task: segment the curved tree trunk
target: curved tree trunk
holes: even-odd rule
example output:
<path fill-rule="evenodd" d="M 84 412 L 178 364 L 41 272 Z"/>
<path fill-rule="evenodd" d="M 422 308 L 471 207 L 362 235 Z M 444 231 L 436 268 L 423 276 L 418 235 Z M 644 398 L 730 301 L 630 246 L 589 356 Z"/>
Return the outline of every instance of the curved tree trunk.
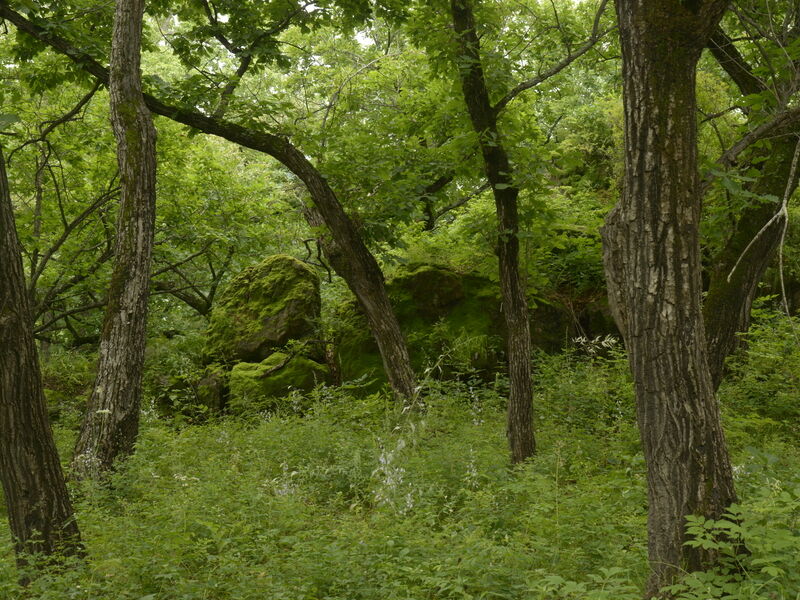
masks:
<path fill-rule="evenodd" d="M 345 280 L 355 295 L 366 318 L 381 355 L 386 375 L 395 394 L 401 400 L 412 398 L 415 392 L 415 380 L 406 343 L 385 288 L 383 276 L 377 263 L 361 241 L 350 244 L 348 253 L 331 235 L 318 235 L 317 239 L 326 257 L 337 274 Z M 316 206 L 307 206 L 302 212 L 311 227 L 318 229 L 325 228 L 325 220 Z"/>
<path fill-rule="evenodd" d="M 713 553 L 685 546 L 685 518 L 694 513 L 717 519 L 736 498 L 729 459 L 709 369 L 701 307 L 701 275 L 699 241 L 700 196 L 696 142 L 695 70 L 705 42 L 725 9 L 727 1 L 616 0 L 622 45 L 625 117 L 625 180 L 621 201 L 610 214 L 603 229 L 604 257 L 611 305 L 626 342 L 635 385 L 640 433 L 647 466 L 649 510 L 648 519 L 650 575 L 646 598 L 679 577 L 682 572 L 706 568 L 716 560 Z"/>
<path fill-rule="evenodd" d="M 83 551 L 79 533 L 51 430 L 42 385 L 40 369 L 33 336 L 28 293 L 26 288 L 19 244 L 16 232 L 3 154 L 0 148 L 0 472 L 10 526 L 20 567 L 26 565 L 26 555 L 33 553 L 67 556 L 81 555 Z"/>
<path fill-rule="evenodd" d="M 535 439 L 532 419 L 531 347 L 528 304 L 519 268 L 518 188 L 513 181 L 513 172 L 497 126 L 496 109 L 491 105 L 482 66 L 479 41 L 476 33 L 473 13 L 469 0 L 451 0 L 451 12 L 459 49 L 459 71 L 463 95 L 474 130 L 478 135 L 487 177 L 494 195 L 499 228 L 497 246 L 504 317 L 508 331 L 507 354 L 509 369 L 510 391 L 508 410 L 507 431 L 513 463 L 521 462 L 535 453 Z"/>
<path fill-rule="evenodd" d="M 737 221 L 735 231 L 723 249 L 714 259 L 704 306 L 704 314 L 709 355 L 709 366 L 715 391 L 719 386 L 723 377 L 725 359 L 738 348 L 740 341 L 739 334 L 748 331 L 751 310 L 761 279 L 776 253 L 785 223 L 783 218 L 775 219 L 762 233 L 761 231 L 780 209 L 780 203 L 764 203 L 751 206 L 742 212 Z M 791 136 L 773 140 L 771 154 L 762 165 L 761 172 L 750 191 L 759 195 L 772 195 L 780 199 L 787 193 L 791 194 L 797 187 L 797 174 L 790 182 L 791 172 L 798 138 Z"/>
<path fill-rule="evenodd" d="M 155 142 L 156 134 L 150 113 L 143 100 L 140 75 L 140 49 L 144 0 L 117 0 L 112 44 L 109 86 L 112 125 L 116 139 L 121 182 L 121 197 L 118 217 L 115 262 L 100 346 L 98 373 L 76 446 L 73 468 L 78 477 L 92 477 L 110 469 L 115 459 L 132 453 L 138 431 L 152 252 L 155 221 L 155 183 L 156 175 Z"/>
<path fill-rule="evenodd" d="M 414 378 L 405 341 L 388 297 L 379 265 L 364 243 L 327 180 L 302 152 L 285 137 L 249 128 L 187 108 L 169 105 L 146 93 L 143 98 L 148 108 L 153 112 L 211 135 L 215 135 L 242 146 L 262 152 L 278 160 L 306 185 L 313 203 L 343 258 L 337 263 L 331 258 L 331 262 L 356 296 L 367 314 L 373 335 L 379 346 L 390 383 L 397 396 L 411 398 L 415 390 Z M 16 27 L 70 58 L 99 80 L 105 82 L 109 80 L 109 71 L 87 54 L 50 31 L 33 23 L 0 1 L 0 16 L 12 22 Z"/>

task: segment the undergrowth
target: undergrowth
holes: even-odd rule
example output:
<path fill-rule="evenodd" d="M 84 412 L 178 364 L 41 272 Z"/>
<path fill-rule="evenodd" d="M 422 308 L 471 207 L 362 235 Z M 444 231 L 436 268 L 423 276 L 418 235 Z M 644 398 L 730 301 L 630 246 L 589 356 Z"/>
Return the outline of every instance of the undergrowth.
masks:
<path fill-rule="evenodd" d="M 415 600 L 432 599 L 638 600 L 646 573 L 646 481 L 633 413 L 633 398 L 623 353 L 612 343 L 580 347 L 558 356 L 537 356 L 536 418 L 539 455 L 519 467 L 509 468 L 504 430 L 505 381 L 427 382 L 423 410 L 404 412 L 384 393 L 354 398 L 347 389 L 319 388 L 312 393 L 301 415 L 291 409 L 239 419 L 223 418 L 200 424 L 174 423 L 146 411 L 137 451 L 106 483 L 73 485 L 78 517 L 89 556 L 84 563 L 37 578 L 26 591 L 19 589 L 7 532 L 0 539 L 0 599 L 240 600 Z M 734 375 L 720 397 L 734 399 L 724 411 L 741 502 L 730 517 L 717 522 L 694 520 L 689 525 L 693 543 L 714 545 L 724 554 L 741 535 L 753 554 L 718 572 L 691 574 L 671 592 L 681 600 L 798 600 L 800 580 L 796 567 L 800 549 L 800 460 L 790 426 L 772 427 L 781 417 L 742 409 L 741 400 L 750 383 Z M 56 431 L 62 456 L 67 457 L 74 437 L 74 426 L 60 425 Z"/>

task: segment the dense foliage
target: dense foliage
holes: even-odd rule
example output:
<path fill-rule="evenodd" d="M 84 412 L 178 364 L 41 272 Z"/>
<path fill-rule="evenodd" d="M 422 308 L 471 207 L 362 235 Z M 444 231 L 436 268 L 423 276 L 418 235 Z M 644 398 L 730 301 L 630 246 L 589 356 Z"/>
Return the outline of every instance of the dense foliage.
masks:
<path fill-rule="evenodd" d="M 106 484 L 87 483 L 76 489 L 79 517 L 87 542 L 91 561 L 66 572 L 49 574 L 35 582 L 25 598 L 235 599 L 260 598 L 314 599 L 449 598 L 631 599 L 640 597 L 639 586 L 646 568 L 644 466 L 633 421 L 632 395 L 624 358 L 615 343 L 610 350 L 595 342 L 561 355 L 538 355 L 536 401 L 541 439 L 538 458 L 509 470 L 502 433 L 503 379 L 493 384 L 429 382 L 424 414 L 402 414 L 386 394 L 357 397 L 344 390 L 321 388 L 306 398 L 289 396 L 278 412 L 189 426 L 162 421 L 149 409 L 137 452 Z M 782 395 L 796 397 L 796 385 L 776 378 L 782 365 L 769 359 L 780 352 L 788 320 L 765 314 L 765 326 L 755 334 L 751 351 L 738 359 L 743 374 L 732 379 L 721 394 L 742 499 L 735 521 L 693 524 L 701 543 L 724 544 L 730 530 L 746 536 L 751 552 L 735 584 L 717 574 L 700 574 L 687 580 L 678 598 L 794 599 L 799 585 L 795 563 L 799 547 L 800 490 L 797 419 L 765 407 Z M 52 373 L 74 383 L 85 370 L 83 357 L 72 356 Z M 64 414 L 57 432 L 62 451 L 68 455 L 74 431 L 69 425 L 75 417 Z M 0 587 L 4 598 L 22 597 L 12 569 L 4 569 Z M 756 396 L 751 383 L 756 377 L 776 382 Z M 10 558 L 9 538 L 3 534 L 3 557 Z M 184 348 L 176 343 L 171 351 L 178 360 Z M 798 361 L 796 348 L 785 356 Z"/>
<path fill-rule="evenodd" d="M 103 480 L 69 481 L 87 556 L 44 569 L 38 560 L 15 564 L 13 539 L 0 529 L 0 598 L 173 600 L 270 598 L 292 600 L 462 599 L 621 600 L 640 598 L 648 571 L 647 476 L 626 349 L 609 311 L 600 228 L 622 191 L 624 145 L 620 53 L 611 2 L 474 1 L 482 73 L 498 127 L 491 140 L 473 129 L 459 78 L 476 63 L 459 51 L 447 2 L 159 0 L 147 3 L 142 61 L 145 92 L 172 109 L 157 116 L 158 190 L 141 431 L 134 453 Z M 769 256 L 755 281 L 753 321 L 740 324 L 718 393 L 739 501 L 719 519 L 688 518 L 686 543 L 720 556 L 717 568 L 691 573 L 662 593 L 678 600 L 799 600 L 800 539 L 800 323 L 794 315 L 800 304 L 800 247 L 791 199 L 796 187 L 800 9 L 769 0 L 736 0 L 721 22 L 732 46 L 724 50 L 750 69 L 747 77 L 706 51 L 697 70 L 697 138 L 703 206 L 701 225 L 703 298 L 710 299 L 756 253 L 763 223 L 785 203 L 789 224 L 776 261 Z M 7 27 L 0 34 L 0 127 L 48 407 L 64 467 L 69 462 L 93 386 L 118 229 L 120 184 L 105 86 L 83 69 L 108 62 L 113 4 L 0 0 Z M 418 387 L 403 407 L 393 397 L 361 306 L 331 258 L 331 230 L 315 217 L 314 191 L 282 155 L 241 141 L 264 134 L 287 141 L 329 187 L 378 264 L 410 349 Z M 537 455 L 509 466 L 504 412 L 510 392 L 497 249 L 512 233 L 498 228 L 495 191 L 518 190 L 520 272 L 530 313 Z M 258 326 L 220 311 L 270 256 L 300 260 L 309 285 L 269 307 L 247 290 L 243 295 L 270 318 L 314 305 L 301 333 L 252 359 L 211 348 L 239 342 Z M 502 142 L 514 171 L 503 184 L 488 185 L 482 155 Z M 247 384 L 273 375 L 291 361 L 308 367 L 303 384 L 273 377 L 273 387 Z M 40 28 L 38 38 L 13 29 L 7 10 Z M 217 138 L 177 117 L 179 112 L 215 123 Z M 66 53 L 48 35 L 73 45 Z M 233 372 L 252 379 L 231 385 Z"/>

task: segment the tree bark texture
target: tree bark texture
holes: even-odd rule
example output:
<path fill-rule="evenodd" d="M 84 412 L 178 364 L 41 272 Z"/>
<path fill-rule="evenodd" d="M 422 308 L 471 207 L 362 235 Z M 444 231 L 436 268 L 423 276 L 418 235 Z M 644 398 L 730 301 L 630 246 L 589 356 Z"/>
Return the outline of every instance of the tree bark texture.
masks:
<path fill-rule="evenodd" d="M 248 128 L 189 108 L 169 105 L 146 93 L 143 100 L 152 112 L 212 135 L 221 137 L 239 145 L 265 153 L 279 161 L 305 184 L 316 209 L 342 257 L 337 261 L 329 257 L 336 271 L 346 282 L 364 309 L 374 337 L 378 344 L 390 384 L 398 396 L 409 398 L 415 393 L 415 381 L 408 354 L 407 346 L 385 289 L 383 275 L 377 262 L 364 243 L 327 180 L 299 149 L 286 137 Z M 109 82 L 109 71 L 90 56 L 64 39 L 33 23 L 11 9 L 4 0 L 0 0 L 0 17 L 7 19 L 22 31 L 45 43 L 77 63 L 100 81 Z"/>
<path fill-rule="evenodd" d="M 513 171 L 497 125 L 497 110 L 491 105 L 481 62 L 480 47 L 470 0 L 451 0 L 451 11 L 458 48 L 459 73 L 463 95 L 473 127 L 478 136 L 487 177 L 494 195 L 499 228 L 497 246 L 503 310 L 508 332 L 507 351 L 510 386 L 507 431 L 513 463 L 521 462 L 536 452 L 532 410 L 531 352 L 528 305 L 519 267 L 519 239 L 518 202 L 519 190 L 513 180 Z"/>
<path fill-rule="evenodd" d="M 609 215 L 603 229 L 604 257 L 611 306 L 626 342 L 636 392 L 638 424 L 647 466 L 649 511 L 648 520 L 650 575 L 646 589 L 648 598 L 685 572 L 702 569 L 714 563 L 714 554 L 684 545 L 686 517 L 695 513 L 717 519 L 736 498 L 729 459 L 709 369 L 701 307 L 701 275 L 699 241 L 700 195 L 696 142 L 695 70 L 702 48 L 725 9 L 726 1 L 616 0 L 622 46 L 625 118 L 625 175 L 622 199 Z"/>
<path fill-rule="evenodd" d="M 79 555 L 83 553 L 80 537 L 49 422 L 36 349 L 32 332 L 29 298 L 26 287 L 19 243 L 16 232 L 3 154 L 0 148 L 0 472 L 10 526 L 20 567 L 26 564 L 26 555 L 33 553 L 66 556 Z"/>
<path fill-rule="evenodd" d="M 337 224 L 340 231 L 340 236 L 333 236 L 331 228 L 316 237 L 332 267 L 346 282 L 355 295 L 365 316 L 382 358 L 383 366 L 391 387 L 398 399 L 409 400 L 415 395 L 415 379 L 406 342 L 386 291 L 382 272 L 375 259 L 363 243 L 352 223 L 342 209 L 341 214 L 346 218 Z M 313 206 L 306 207 L 303 213 L 310 226 L 318 230 L 326 228 L 327 220 L 323 217 L 318 202 Z M 324 196 L 328 193 L 321 189 L 316 192 Z M 349 240 L 343 245 L 340 241 Z"/>
<path fill-rule="evenodd" d="M 116 139 L 121 188 L 114 267 L 101 339 L 98 373 L 76 446 L 73 469 L 77 477 L 94 477 L 110 469 L 115 459 L 132 453 L 138 431 L 152 252 L 155 226 L 156 134 L 151 115 L 143 100 L 140 71 L 140 53 L 144 0 L 117 0 L 111 54 L 109 85 L 112 125 Z"/>

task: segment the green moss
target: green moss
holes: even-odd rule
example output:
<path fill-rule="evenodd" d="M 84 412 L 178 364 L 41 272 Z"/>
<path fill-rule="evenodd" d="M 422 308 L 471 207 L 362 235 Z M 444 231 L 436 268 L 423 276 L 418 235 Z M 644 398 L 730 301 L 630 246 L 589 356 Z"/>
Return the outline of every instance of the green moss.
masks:
<path fill-rule="evenodd" d="M 389 281 L 387 289 L 409 346 L 413 366 L 419 372 L 429 365 L 439 361 L 440 373 L 448 374 L 457 370 L 476 369 L 488 372 L 496 367 L 502 351 L 502 337 L 504 329 L 500 308 L 499 290 L 496 283 L 477 275 L 464 275 L 438 265 L 412 265 Z M 343 325 L 338 336 L 338 355 L 344 381 L 365 377 L 375 378 L 377 386 L 385 381 L 381 358 L 376 344 L 370 334 L 365 320 L 353 303 L 340 309 L 340 321 Z"/>
<path fill-rule="evenodd" d="M 276 352 L 260 363 L 240 363 L 234 366 L 229 375 L 230 394 L 229 411 L 235 414 L 255 410 L 266 410 L 275 408 L 280 404 L 279 399 L 285 398 L 291 390 L 309 391 L 319 383 L 329 381 L 328 368 L 302 356 L 290 356 L 281 352 Z"/>
<path fill-rule="evenodd" d="M 204 354 L 207 362 L 219 361 L 229 363 L 240 361 L 257 362 L 269 356 L 274 349 L 284 346 L 290 339 L 301 339 L 313 334 L 320 312 L 319 277 L 309 266 L 294 258 L 284 255 L 276 255 L 268 258 L 258 265 L 246 269 L 232 280 L 220 297 L 211 317 Z"/>
<path fill-rule="evenodd" d="M 421 317 L 434 320 L 446 315 L 451 307 L 465 298 L 465 291 L 462 276 L 454 271 L 435 265 L 415 265 L 407 273 L 403 273 L 394 278 L 391 283 L 391 292 L 394 298 Z M 407 298 L 408 302 L 401 302 Z"/>
<path fill-rule="evenodd" d="M 435 376 L 447 378 L 460 373 L 471 372 L 490 379 L 501 368 L 505 355 L 506 323 L 501 311 L 502 301 L 498 282 L 474 273 L 462 274 L 442 266 L 414 264 L 407 267 L 387 283 L 387 290 L 408 343 L 414 369 L 419 373 L 429 366 L 435 366 Z M 580 334 L 591 337 L 615 332 L 604 298 L 565 296 L 566 300 L 557 298 L 550 302 L 531 300 L 530 325 L 533 346 L 548 352 L 560 351 L 571 338 Z M 385 382 L 381 359 L 366 322 L 355 302 L 339 309 L 339 328 L 336 339 L 343 380 L 353 380 L 365 376 L 375 379 L 375 387 Z"/>
<path fill-rule="evenodd" d="M 212 412 L 218 412 L 224 407 L 228 385 L 228 371 L 221 365 L 216 363 L 207 366 L 202 377 L 196 386 L 197 391 L 196 394 L 201 406 Z"/>

